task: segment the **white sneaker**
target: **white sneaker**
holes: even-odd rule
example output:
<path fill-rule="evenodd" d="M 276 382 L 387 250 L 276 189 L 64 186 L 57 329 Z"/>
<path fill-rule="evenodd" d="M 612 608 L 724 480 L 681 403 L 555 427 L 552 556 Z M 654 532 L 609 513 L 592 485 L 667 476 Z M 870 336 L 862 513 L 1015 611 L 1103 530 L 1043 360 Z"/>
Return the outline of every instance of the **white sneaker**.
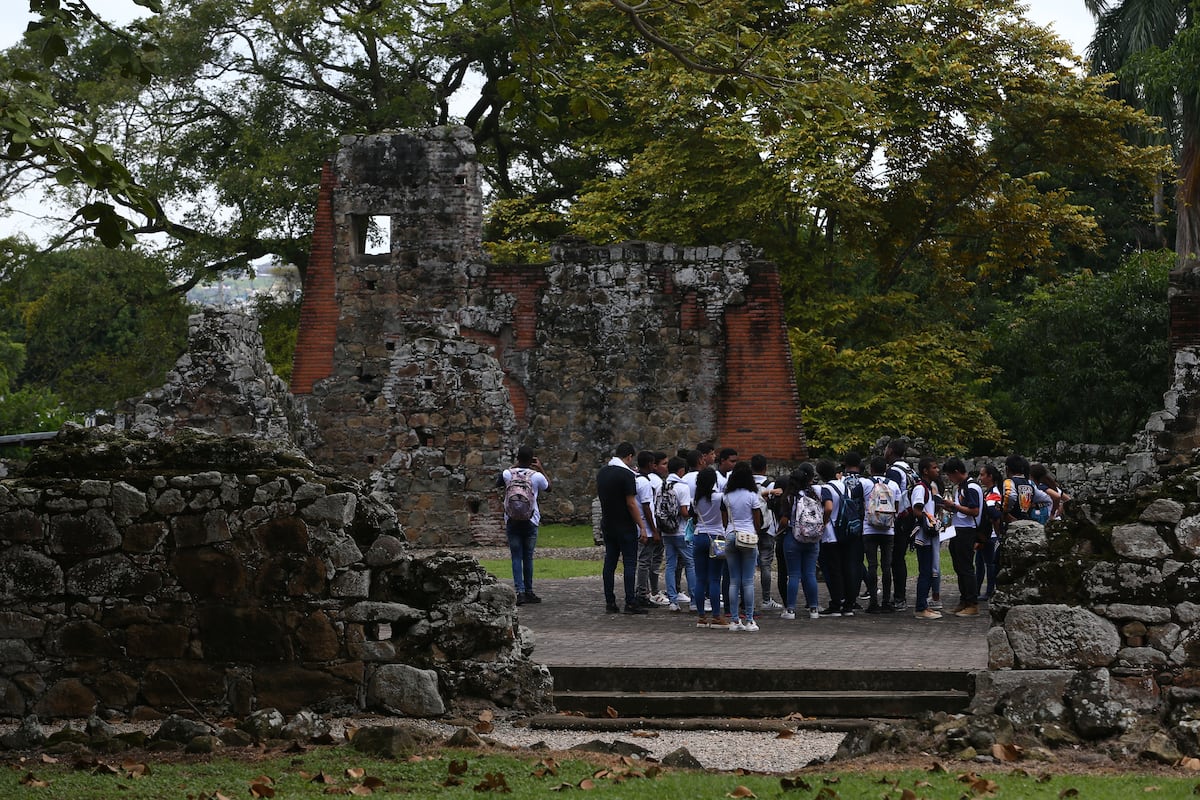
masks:
<path fill-rule="evenodd" d="M 939 611 L 943 609 L 943 605 L 941 601 L 931 601 L 927 607 L 934 610 L 939 610 Z"/>
<path fill-rule="evenodd" d="M 786 609 L 780 613 L 780 618 L 784 620 L 795 620 L 795 615 L 794 611 L 786 610 Z"/>
<path fill-rule="evenodd" d="M 683 592 L 678 592 L 677 595 L 676 602 L 680 604 L 687 604 L 691 602 L 691 599 L 689 595 Z"/>
<path fill-rule="evenodd" d="M 753 619 L 750 619 L 742 626 L 742 630 L 749 632 L 754 632 L 759 631 L 759 627 Z"/>
<path fill-rule="evenodd" d="M 741 619 L 733 619 L 730 623 L 727 630 L 734 631 L 743 631 L 744 627 L 740 620 Z"/>
<path fill-rule="evenodd" d="M 713 611 L 712 599 L 708 598 L 705 602 L 705 611 Z"/>
<path fill-rule="evenodd" d="M 809 608 L 809 619 L 819 619 L 820 615 L 817 608 Z"/>
<path fill-rule="evenodd" d="M 650 601 L 656 605 L 661 606 L 667 606 L 670 604 L 670 600 L 661 592 L 650 596 Z"/>
<path fill-rule="evenodd" d="M 763 602 L 762 607 L 769 610 L 775 610 L 783 608 L 782 604 L 772 598 L 768 598 L 767 600 Z"/>
<path fill-rule="evenodd" d="M 670 603 L 669 610 L 673 612 L 677 612 L 682 611 L 678 603 Z"/>

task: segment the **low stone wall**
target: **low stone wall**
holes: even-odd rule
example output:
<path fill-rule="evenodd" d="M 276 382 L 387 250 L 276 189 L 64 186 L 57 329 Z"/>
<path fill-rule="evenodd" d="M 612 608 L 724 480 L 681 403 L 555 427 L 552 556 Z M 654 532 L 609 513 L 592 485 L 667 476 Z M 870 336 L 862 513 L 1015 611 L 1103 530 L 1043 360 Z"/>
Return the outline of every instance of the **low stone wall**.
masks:
<path fill-rule="evenodd" d="M 1189 470 L 1149 489 L 1085 501 L 1071 509 L 1067 519 L 1044 526 L 1031 522 L 1013 523 L 1005 541 L 997 594 L 990 600 L 993 625 L 988 634 L 990 671 L 980 675 L 972 709 L 976 714 L 999 713 L 1018 726 L 1033 726 L 1052 742 L 1122 736 L 1130 752 L 1152 752 L 1162 760 L 1200 752 L 1200 603 L 1200 470 Z"/>
<path fill-rule="evenodd" d="M 549 705 L 549 671 L 531 661 L 529 635 L 514 622 L 515 595 L 467 556 L 411 551 L 388 504 L 363 493 L 356 482 L 316 468 L 296 451 L 245 438 L 216 437 L 185 431 L 151 440 L 103 429 L 65 429 L 55 444 L 40 450 L 21 476 L 0 484 L 0 716 L 80 717 L 105 708 L 141 718 L 187 709 L 243 715 L 259 708 L 350 712 L 365 709 L 413 715 L 440 715 L 448 705 L 480 703 L 533 710 Z"/>

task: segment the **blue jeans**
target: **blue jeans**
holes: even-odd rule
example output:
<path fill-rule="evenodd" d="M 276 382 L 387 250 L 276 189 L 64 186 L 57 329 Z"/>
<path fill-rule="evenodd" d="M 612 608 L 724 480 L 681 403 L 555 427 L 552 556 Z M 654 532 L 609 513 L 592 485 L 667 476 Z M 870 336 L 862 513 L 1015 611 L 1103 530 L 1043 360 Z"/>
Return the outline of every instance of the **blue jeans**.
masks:
<path fill-rule="evenodd" d="M 688 585 L 693 589 L 692 596 L 693 607 L 701 617 L 706 615 L 705 609 L 706 599 L 712 601 L 712 617 L 721 617 L 721 575 L 725 560 L 710 557 L 710 536 L 704 533 L 696 532 L 692 545 L 693 560 L 696 576 L 696 583 Z"/>
<path fill-rule="evenodd" d="M 916 551 L 918 570 L 916 593 L 916 603 L 915 610 L 919 612 L 927 609 L 929 592 L 934 587 L 934 557 L 935 545 L 928 545 L 916 544 Z"/>
<path fill-rule="evenodd" d="M 729 614 L 735 619 L 742 615 L 748 620 L 753 618 L 755 599 L 755 571 L 757 564 L 758 553 L 757 548 L 752 549 L 730 546 L 726 552 L 726 562 L 730 576 L 729 593 Z M 739 614 L 744 607 L 744 615 Z"/>
<path fill-rule="evenodd" d="M 506 534 L 510 553 L 514 584 L 517 594 L 533 593 L 533 561 L 538 532 L 538 527 L 530 521 L 510 520 L 506 523 Z"/>
<path fill-rule="evenodd" d="M 806 608 L 816 609 L 819 603 L 816 570 L 820 547 L 819 543 L 800 543 L 789 533 L 783 541 L 783 548 L 788 577 L 784 606 L 791 611 L 795 611 L 800 584 L 803 583 Z"/>
<path fill-rule="evenodd" d="M 666 568 L 665 579 L 667 596 L 671 603 L 677 603 L 678 589 L 676 577 L 678 560 L 682 560 L 688 587 L 693 589 L 696 585 L 696 572 L 691 545 L 685 543 L 683 534 L 661 536 L 666 552 Z"/>
<path fill-rule="evenodd" d="M 618 561 L 623 562 L 625 599 L 625 606 L 630 607 L 636 604 L 635 595 L 635 584 L 639 536 L 636 528 L 623 533 L 614 533 L 604 532 L 605 557 L 602 572 L 603 587 L 607 606 L 617 606 L 615 592 L 615 572 Z"/>

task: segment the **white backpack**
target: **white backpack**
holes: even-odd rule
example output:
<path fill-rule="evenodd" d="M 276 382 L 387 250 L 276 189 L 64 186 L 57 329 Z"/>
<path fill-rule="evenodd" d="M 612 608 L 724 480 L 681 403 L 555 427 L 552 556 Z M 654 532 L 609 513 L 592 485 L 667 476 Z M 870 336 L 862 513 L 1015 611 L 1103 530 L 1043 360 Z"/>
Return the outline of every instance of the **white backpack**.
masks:
<path fill-rule="evenodd" d="M 866 501 L 865 518 L 867 524 L 874 528 L 889 528 L 893 526 L 898 509 L 895 495 L 892 490 L 892 486 L 886 479 L 876 480 Z"/>
<path fill-rule="evenodd" d="M 814 543 L 820 541 L 825 531 L 823 505 L 807 491 L 798 494 L 793 507 L 792 522 L 792 534 L 799 543 Z"/>

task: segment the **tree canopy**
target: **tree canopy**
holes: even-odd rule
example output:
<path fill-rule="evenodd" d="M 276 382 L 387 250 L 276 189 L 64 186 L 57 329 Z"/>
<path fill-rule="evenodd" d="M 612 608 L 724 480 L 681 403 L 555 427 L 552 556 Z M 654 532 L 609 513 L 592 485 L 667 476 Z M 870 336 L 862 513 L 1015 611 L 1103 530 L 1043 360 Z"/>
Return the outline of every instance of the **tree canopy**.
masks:
<path fill-rule="evenodd" d="M 6 116 L 2 185 L 10 191 L 44 180 L 109 243 L 130 235 L 166 237 L 160 254 L 179 287 L 267 255 L 305 267 L 318 171 L 341 135 L 460 121 L 472 128 L 489 190 L 488 245 L 498 259 L 538 258 L 553 238 L 570 232 L 596 241 L 644 238 L 703 244 L 745 238 L 781 267 L 798 370 L 806 379 L 806 424 L 815 447 L 839 449 L 891 433 L 915 433 L 948 450 L 1004 437 L 987 410 L 989 372 L 979 331 L 993 295 L 1016 292 L 1026 278 L 1049 279 L 1065 254 L 1095 251 L 1107 235 L 1084 187 L 1140 187 L 1146 198 L 1167 163 L 1167 151 L 1150 145 L 1150 119 L 1112 96 L 1105 80 L 1079 74 L 1064 43 L 1024 19 L 1013 0 L 796 0 L 676 0 L 655 4 L 622 0 L 490 0 L 446 3 L 415 0 L 169 0 L 141 3 L 156 14 L 124 30 L 103 24 L 81 0 L 29 0 L 45 18 L 0 59 Z M 943 405 L 948 391 L 965 396 L 977 413 L 965 415 Z M 28 69 L 33 54 L 42 54 L 44 69 Z M 6 121 L 29 118 L 29 134 Z M 85 168 L 70 146 L 85 147 Z"/>

